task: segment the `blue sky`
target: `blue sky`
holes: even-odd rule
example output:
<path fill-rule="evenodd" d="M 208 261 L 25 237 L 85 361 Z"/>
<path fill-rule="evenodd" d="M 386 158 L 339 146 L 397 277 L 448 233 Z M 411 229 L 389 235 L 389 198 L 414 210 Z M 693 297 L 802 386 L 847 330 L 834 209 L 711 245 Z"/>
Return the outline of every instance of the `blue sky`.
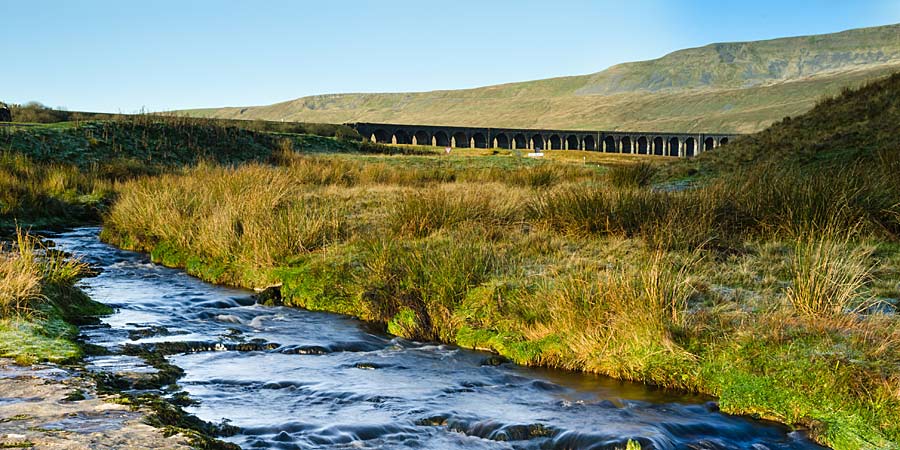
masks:
<path fill-rule="evenodd" d="M 808 1 L 774 0 L 737 1 L 727 0 L 670 1 L 654 0 L 556 0 L 552 1 L 448 0 L 209 1 L 205 0 L 103 1 L 0 0 L 0 100 L 19 103 L 33 100 L 74 110 L 121 112 L 215 106 L 267 104 L 312 94 L 346 92 L 385 92 L 451 89 L 596 72 L 616 63 L 655 58 L 675 50 L 714 42 L 751 40 L 831 32 L 900 22 L 900 0 Z"/>

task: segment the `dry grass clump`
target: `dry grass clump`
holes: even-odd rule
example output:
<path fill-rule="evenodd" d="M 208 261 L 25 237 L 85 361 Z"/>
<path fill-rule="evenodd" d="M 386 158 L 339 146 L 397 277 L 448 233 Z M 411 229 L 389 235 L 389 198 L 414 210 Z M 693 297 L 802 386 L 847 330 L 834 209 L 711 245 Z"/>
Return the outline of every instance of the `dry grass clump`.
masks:
<path fill-rule="evenodd" d="M 502 228 L 523 220 L 523 214 L 527 193 L 521 190 L 507 187 L 498 183 L 486 184 L 455 183 L 447 185 L 410 191 L 396 200 L 394 210 L 390 217 L 390 227 L 397 235 L 423 237 L 443 228 L 466 224 L 483 226 L 489 228 Z"/>
<path fill-rule="evenodd" d="M 295 182 L 292 175 L 263 165 L 250 165 L 238 169 L 202 166 L 189 170 L 183 175 L 167 175 L 152 179 L 144 179 L 121 186 L 121 198 L 105 220 L 108 228 L 128 231 L 135 243 L 148 241 L 164 242 L 206 258 L 239 262 L 250 267 L 269 267 L 295 255 L 317 249 L 340 240 L 349 230 L 347 207 L 338 198 L 327 199 L 314 195 Z"/>
<path fill-rule="evenodd" d="M 792 274 L 792 283 L 785 294 L 790 303 L 797 312 L 813 320 L 836 319 L 858 314 L 873 306 L 873 299 L 864 292 L 873 267 L 870 258 L 872 250 L 861 246 L 855 246 L 845 237 L 839 237 L 832 233 L 831 235 L 819 236 L 808 235 L 797 240 L 794 247 Z"/>
<path fill-rule="evenodd" d="M 7 225 L 15 219 L 25 220 L 42 219 L 53 221 L 78 221 L 90 216 L 96 216 L 101 202 L 111 194 L 116 173 L 113 168 L 120 165 L 116 163 L 110 163 L 107 170 L 96 166 L 86 169 L 80 169 L 74 166 L 62 164 L 37 164 L 27 157 L 17 153 L 0 153 L 0 226 Z"/>
<path fill-rule="evenodd" d="M 0 317 L 6 318 L 20 315 L 28 312 L 33 304 L 41 300 L 41 282 L 40 269 L 32 258 L 25 256 L 20 252 L 3 249 L 0 253 Z"/>
<path fill-rule="evenodd" d="M 611 167 L 607 174 L 609 181 L 613 186 L 621 188 L 628 187 L 643 187 L 649 185 L 651 181 L 658 171 L 658 166 L 645 162 L 629 165 L 619 165 Z"/>
<path fill-rule="evenodd" d="M 368 318 L 387 322 L 390 332 L 420 339 L 448 341 L 452 339 L 458 325 L 453 318 L 454 312 L 470 291 L 493 276 L 501 267 L 501 259 L 495 246 L 486 240 L 481 232 L 477 229 L 452 232 L 429 240 L 409 242 L 376 238 L 364 243 L 363 267 L 355 276 Z"/>
<path fill-rule="evenodd" d="M 581 369 L 630 380 L 655 379 L 657 383 L 670 386 L 687 387 L 680 376 L 693 370 L 696 357 L 676 343 L 674 334 L 687 325 L 686 313 L 689 298 L 693 291 L 687 276 L 690 266 L 676 261 L 660 251 L 639 257 L 639 261 L 608 269 L 587 266 L 570 273 L 548 279 L 535 298 L 537 309 L 546 309 L 547 313 L 537 324 L 524 330 L 531 339 L 544 339 L 550 335 L 557 336 L 568 351 L 555 363 L 564 367 Z"/>
<path fill-rule="evenodd" d="M 72 285 L 85 269 L 84 264 L 77 260 L 49 251 L 41 245 L 40 241 L 25 231 L 16 229 L 16 242 L 9 246 L 0 244 L 0 319 L 27 315 L 35 311 L 35 306 L 46 299 L 42 290 L 48 285 Z"/>

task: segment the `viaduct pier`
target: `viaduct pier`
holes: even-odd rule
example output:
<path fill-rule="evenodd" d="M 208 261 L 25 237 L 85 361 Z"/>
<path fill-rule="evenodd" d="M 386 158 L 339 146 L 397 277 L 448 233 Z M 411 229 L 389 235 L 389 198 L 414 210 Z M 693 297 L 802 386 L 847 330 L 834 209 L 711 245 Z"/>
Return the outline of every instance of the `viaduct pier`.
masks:
<path fill-rule="evenodd" d="M 461 127 L 447 126 L 388 124 L 382 123 L 347 123 L 365 138 L 377 143 L 423 145 L 459 148 L 484 148 L 538 150 L 578 150 L 680 157 L 691 157 L 726 144 L 737 135 L 724 133 L 680 133 L 658 132 L 601 131 L 534 129 Z"/>

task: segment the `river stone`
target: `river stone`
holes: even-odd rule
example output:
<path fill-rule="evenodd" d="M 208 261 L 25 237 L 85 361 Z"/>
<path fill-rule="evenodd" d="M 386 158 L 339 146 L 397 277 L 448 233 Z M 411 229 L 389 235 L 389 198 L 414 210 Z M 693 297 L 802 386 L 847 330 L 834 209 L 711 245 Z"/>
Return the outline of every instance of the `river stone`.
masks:
<path fill-rule="evenodd" d="M 257 290 L 256 299 L 258 303 L 267 306 L 283 306 L 281 291 L 281 284 L 274 285 L 261 289 Z"/>

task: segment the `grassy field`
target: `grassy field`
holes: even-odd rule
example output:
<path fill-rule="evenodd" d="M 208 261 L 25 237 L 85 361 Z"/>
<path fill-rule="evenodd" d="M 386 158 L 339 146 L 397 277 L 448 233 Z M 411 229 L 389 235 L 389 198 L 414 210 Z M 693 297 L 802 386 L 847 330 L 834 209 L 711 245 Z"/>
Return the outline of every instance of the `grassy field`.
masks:
<path fill-rule="evenodd" d="M 214 122 L 153 118 L 15 129 L 2 133 L 7 153 L 0 161 L 4 220 L 34 219 L 54 205 L 64 214 L 93 203 L 104 224 L 102 238 L 119 246 L 149 252 L 154 259 L 214 282 L 257 288 L 280 286 L 280 301 L 291 306 L 349 314 L 368 320 L 397 335 L 495 351 L 519 363 L 580 370 L 718 396 L 723 411 L 764 417 L 807 428 L 816 440 L 840 449 L 896 448 L 900 441 L 900 322 L 895 313 L 900 297 L 900 152 L 894 141 L 900 119 L 900 74 L 821 102 L 810 112 L 691 160 L 569 151 L 549 152 L 540 160 L 513 151 L 455 150 L 449 155 L 428 147 L 390 147 L 291 133 L 249 130 Z M 19 358 L 69 359 L 78 353 L 65 345 L 71 329 L 56 320 L 69 303 L 56 300 L 52 286 L 70 286 L 79 264 L 33 256 L 46 253 L 21 234 L 0 259 L 3 313 L 0 350 Z M 23 354 L 13 353 L 36 335 L 51 341 Z"/>
<path fill-rule="evenodd" d="M 274 153 L 285 150 L 323 154 L 352 152 L 366 154 L 434 153 L 435 149 L 391 147 L 353 140 L 359 137 L 344 131 L 344 127 L 324 124 L 295 124 L 197 119 L 148 115 L 136 115 L 100 121 L 60 122 L 0 128 L 0 230 L 15 228 L 16 224 L 42 227 L 97 223 L 114 195 L 116 183 L 139 177 L 146 177 L 174 171 L 202 163 L 227 165 L 269 161 Z M 332 137 L 301 133 L 312 130 Z"/>
<path fill-rule="evenodd" d="M 420 155 L 313 155 L 284 150 L 272 158 L 275 164 L 201 165 L 182 172 L 125 182 L 105 221 L 103 238 L 120 246 L 150 252 L 154 259 L 211 281 L 260 288 L 279 284 L 285 305 L 350 314 L 380 324 L 392 334 L 495 351 L 519 363 L 560 367 L 715 395 L 726 412 L 755 415 L 809 428 L 813 438 L 839 449 L 894 448 L 900 445 L 900 322 L 894 313 L 900 294 L 900 156 L 889 138 L 897 123 L 900 75 L 821 103 L 810 113 L 691 161 L 646 160 L 635 156 L 553 152 L 549 160 L 533 160 L 508 152 L 476 150 Z M 671 188 L 677 179 L 694 184 L 690 189 Z"/>
<path fill-rule="evenodd" d="M 410 93 L 341 94 L 312 96 L 265 106 L 199 109 L 184 112 L 199 117 L 209 117 L 342 123 L 349 122 L 375 122 L 493 127 L 606 130 L 753 133 L 786 116 L 795 116 L 809 111 L 820 96 L 838 94 L 843 87 L 857 86 L 900 69 L 900 26 L 892 25 L 832 34 L 740 43 L 723 43 L 678 51 L 655 60 L 622 64 L 594 74 L 506 84 L 472 89 Z"/>

